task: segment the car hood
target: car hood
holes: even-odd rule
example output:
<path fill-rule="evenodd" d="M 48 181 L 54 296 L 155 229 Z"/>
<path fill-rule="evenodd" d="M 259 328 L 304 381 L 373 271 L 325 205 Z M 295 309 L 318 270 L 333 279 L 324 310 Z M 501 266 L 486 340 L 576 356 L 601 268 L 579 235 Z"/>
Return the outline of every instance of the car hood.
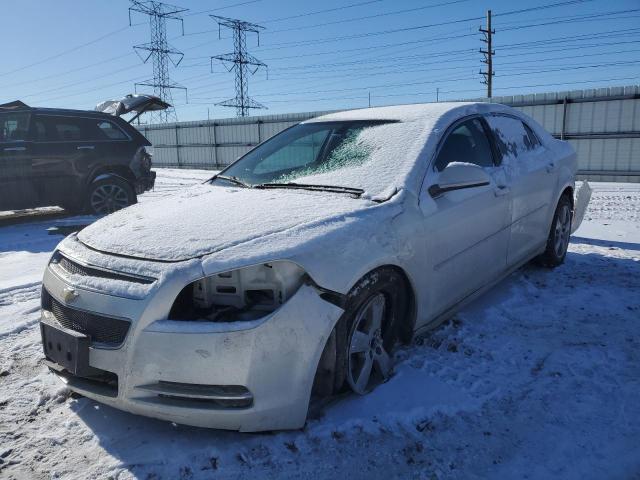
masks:
<path fill-rule="evenodd" d="M 344 194 L 298 190 L 264 190 L 218 186 L 205 184 L 190 188 L 179 194 L 158 200 L 150 200 L 130 207 L 103 218 L 82 230 L 78 235 L 79 240 L 90 248 L 107 253 L 151 260 L 177 262 L 210 254 L 257 239 L 266 239 L 277 234 L 279 238 L 289 230 L 297 232 L 291 241 L 303 241 L 299 235 L 301 228 L 321 229 L 335 220 L 357 211 L 374 207 L 378 204 L 370 200 L 358 199 Z"/>

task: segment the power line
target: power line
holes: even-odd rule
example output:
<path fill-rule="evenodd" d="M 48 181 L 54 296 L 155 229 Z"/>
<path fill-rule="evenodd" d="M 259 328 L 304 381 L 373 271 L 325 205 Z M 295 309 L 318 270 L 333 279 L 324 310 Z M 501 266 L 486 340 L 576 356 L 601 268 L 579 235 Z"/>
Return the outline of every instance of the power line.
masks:
<path fill-rule="evenodd" d="M 285 29 L 273 30 L 265 33 L 271 34 L 292 31 L 311 28 L 318 28 L 320 27 L 370 19 L 419 11 L 443 6 L 447 6 L 459 3 L 471 1 L 472 0 L 452 0 L 450 1 L 407 9 L 398 10 L 370 15 L 350 18 L 304 26 L 293 27 Z"/>
<path fill-rule="evenodd" d="M 1 73 L 0 76 L 4 76 L 12 74 L 44 63 L 51 60 L 56 59 L 85 47 L 96 43 L 104 39 L 117 34 L 127 29 L 131 26 L 137 26 L 138 24 L 123 27 L 103 35 L 95 39 L 81 44 L 61 52 L 24 66 L 11 70 Z"/>
<path fill-rule="evenodd" d="M 262 20 L 261 23 L 267 24 L 272 23 L 309 16 L 332 12 L 336 11 L 340 11 L 348 9 L 381 2 L 385 0 L 366 0 L 368 1 L 361 2 L 345 5 L 338 7 L 315 11 L 283 17 L 272 19 Z"/>
<path fill-rule="evenodd" d="M 242 2 L 233 4 L 220 7 L 213 9 L 205 10 L 194 12 L 189 13 L 184 15 L 185 17 L 194 15 L 205 14 L 222 10 L 245 5 L 257 3 L 263 0 L 249 0 Z"/>

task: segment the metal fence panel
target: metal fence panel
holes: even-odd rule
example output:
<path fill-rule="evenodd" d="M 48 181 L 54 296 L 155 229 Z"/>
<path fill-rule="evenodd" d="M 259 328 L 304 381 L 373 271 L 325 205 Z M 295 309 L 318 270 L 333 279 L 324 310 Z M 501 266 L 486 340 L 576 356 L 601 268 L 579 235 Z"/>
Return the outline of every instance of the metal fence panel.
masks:
<path fill-rule="evenodd" d="M 495 97 L 490 101 L 511 105 L 532 117 L 550 132 L 571 142 L 578 153 L 579 169 L 584 177 L 596 180 L 640 181 L 640 86 L 622 86 L 605 88 Z M 258 144 L 285 129 L 300 122 L 329 112 L 300 112 L 302 113 L 269 115 L 256 117 L 232 118 L 161 125 L 146 125 L 138 127 L 154 145 L 154 166 L 171 166 L 207 168 L 219 168 L 232 162 Z M 479 102 L 488 99 L 474 99 Z"/>

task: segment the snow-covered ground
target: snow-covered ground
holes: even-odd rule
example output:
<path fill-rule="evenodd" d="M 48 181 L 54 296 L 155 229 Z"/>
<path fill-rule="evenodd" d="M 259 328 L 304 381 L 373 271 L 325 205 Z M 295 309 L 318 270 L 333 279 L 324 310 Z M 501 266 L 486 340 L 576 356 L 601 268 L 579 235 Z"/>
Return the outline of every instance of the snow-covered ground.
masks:
<path fill-rule="evenodd" d="M 246 478 L 419 478 L 640 479 L 640 185 L 597 183 L 584 223 L 574 236 L 565 265 L 551 271 L 527 265 L 433 333 L 398 351 L 395 377 L 368 396 L 338 398 L 310 420 L 302 431 L 261 434 L 244 434 L 192 428 L 130 415 L 70 394 L 43 365 L 38 326 L 40 278 L 49 255 L 61 237 L 49 235 L 45 228 L 91 222 L 92 216 L 0 227 L 0 478 L 132 478 L 155 479 Z M 156 191 L 141 196 L 146 202 L 212 176 L 210 171 L 160 170 Z"/>

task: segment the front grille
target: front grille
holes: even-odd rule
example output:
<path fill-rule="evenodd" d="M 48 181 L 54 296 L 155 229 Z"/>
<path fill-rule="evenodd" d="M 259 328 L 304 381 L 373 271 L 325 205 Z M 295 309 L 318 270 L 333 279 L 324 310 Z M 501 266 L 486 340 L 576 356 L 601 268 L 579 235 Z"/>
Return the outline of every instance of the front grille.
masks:
<path fill-rule="evenodd" d="M 43 309 L 48 310 L 52 313 L 58 323 L 65 328 L 76 331 L 89 336 L 92 342 L 99 343 L 114 347 L 123 343 L 130 326 L 130 322 L 123 320 L 91 313 L 75 309 L 64 305 L 52 297 L 47 291 L 43 289 L 42 296 L 42 305 Z"/>
<path fill-rule="evenodd" d="M 83 265 L 73 261 L 57 252 L 53 259 L 54 263 L 57 263 L 62 269 L 71 274 L 83 276 L 102 278 L 119 280 L 136 283 L 145 284 L 149 284 L 153 283 L 154 279 L 140 277 L 116 272 L 111 272 Z"/>

